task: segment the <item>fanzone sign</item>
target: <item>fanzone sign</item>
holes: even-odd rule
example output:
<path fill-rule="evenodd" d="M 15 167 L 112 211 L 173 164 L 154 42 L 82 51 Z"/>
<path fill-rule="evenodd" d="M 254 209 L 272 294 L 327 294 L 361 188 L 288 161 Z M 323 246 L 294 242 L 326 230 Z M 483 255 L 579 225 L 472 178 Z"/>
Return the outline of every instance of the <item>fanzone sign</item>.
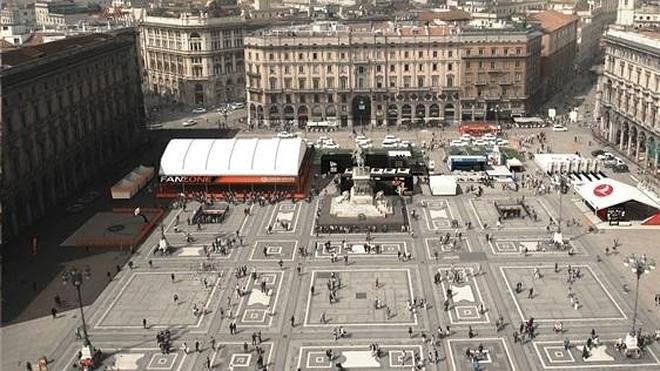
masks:
<path fill-rule="evenodd" d="M 188 184 L 260 184 L 258 183 L 267 184 L 277 183 L 288 184 L 295 183 L 298 178 L 291 176 L 160 176 L 160 182 L 163 183 Z"/>
<path fill-rule="evenodd" d="M 207 176 L 160 176 L 160 182 L 163 183 L 211 183 L 214 178 Z"/>
<path fill-rule="evenodd" d="M 594 194 L 599 197 L 604 197 L 608 196 L 613 193 L 614 189 L 612 185 L 608 184 L 600 184 L 595 187 L 593 191 Z"/>

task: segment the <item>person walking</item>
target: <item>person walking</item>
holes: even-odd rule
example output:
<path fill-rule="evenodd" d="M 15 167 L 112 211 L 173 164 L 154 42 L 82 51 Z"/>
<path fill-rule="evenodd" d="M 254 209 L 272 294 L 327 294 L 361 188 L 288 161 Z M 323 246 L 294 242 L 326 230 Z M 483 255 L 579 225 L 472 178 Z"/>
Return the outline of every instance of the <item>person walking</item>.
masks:
<path fill-rule="evenodd" d="M 53 319 L 55 319 L 57 316 L 57 309 L 53 307 L 52 309 L 51 307 L 51 314 Z"/>
<path fill-rule="evenodd" d="M 211 337 L 210 342 L 211 349 L 214 351 L 216 351 L 216 341 L 214 337 Z"/>
<path fill-rule="evenodd" d="M 175 274 L 173 273 L 171 273 L 170 278 L 171 278 L 171 282 L 174 283 L 175 281 Z"/>
<path fill-rule="evenodd" d="M 293 314 L 290 319 L 291 325 L 291 327 L 295 327 L 295 318 Z"/>
<path fill-rule="evenodd" d="M 147 322 L 146 318 L 143 318 L 142 320 L 142 324 L 144 329 L 147 329 Z"/>
<path fill-rule="evenodd" d="M 209 356 L 207 356 L 206 359 L 206 366 L 207 370 L 210 370 L 211 368 L 211 361 Z"/>
<path fill-rule="evenodd" d="M 413 331 L 412 327 L 409 327 L 408 330 L 409 337 L 412 338 L 413 336 Z"/>

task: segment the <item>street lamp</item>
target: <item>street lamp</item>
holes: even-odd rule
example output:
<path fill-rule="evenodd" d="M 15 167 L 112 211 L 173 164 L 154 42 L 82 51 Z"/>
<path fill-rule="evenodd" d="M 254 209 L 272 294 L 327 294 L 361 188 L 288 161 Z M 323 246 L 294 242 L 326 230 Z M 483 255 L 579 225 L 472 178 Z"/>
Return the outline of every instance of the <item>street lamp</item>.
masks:
<path fill-rule="evenodd" d="M 651 271 L 655 269 L 655 262 L 653 259 L 647 258 L 644 253 L 641 257 L 634 254 L 627 256 L 624 260 L 624 266 L 631 268 L 632 272 L 636 274 L 636 293 L 633 317 L 632 328 L 632 334 L 635 334 L 636 321 L 638 304 L 639 290 L 639 282 L 642 275 Z"/>
<path fill-rule="evenodd" d="M 86 268 L 84 274 L 73 267 L 71 270 L 65 272 L 62 276 L 63 283 L 65 284 L 69 282 L 76 288 L 79 307 L 82 321 L 82 325 L 84 346 L 89 346 L 91 349 L 91 343 L 88 336 L 86 322 L 84 314 L 81 291 L 81 287 L 83 283 L 83 277 L 89 278 L 91 274 L 91 270 Z"/>

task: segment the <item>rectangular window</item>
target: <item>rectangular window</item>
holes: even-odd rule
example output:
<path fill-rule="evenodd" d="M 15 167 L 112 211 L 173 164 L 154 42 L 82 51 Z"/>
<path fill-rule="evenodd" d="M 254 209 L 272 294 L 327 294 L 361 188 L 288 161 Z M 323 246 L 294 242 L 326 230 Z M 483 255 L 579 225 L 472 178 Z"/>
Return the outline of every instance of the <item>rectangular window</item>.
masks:
<path fill-rule="evenodd" d="M 409 66 L 408 64 L 404 64 L 404 72 L 408 72 L 409 70 Z"/>
<path fill-rule="evenodd" d="M 418 77 L 418 84 L 417 84 L 419 88 L 425 87 L 424 86 L 424 78 L 422 77 Z"/>
<path fill-rule="evenodd" d="M 318 58 L 318 56 L 316 52 L 315 51 L 312 55 L 312 59 L 315 60 L 319 59 Z"/>
<path fill-rule="evenodd" d="M 453 69 L 453 65 L 452 63 L 448 63 L 447 68 L 448 71 L 452 71 Z"/>
<path fill-rule="evenodd" d="M 305 78 L 299 78 L 298 81 L 298 88 L 301 89 L 305 89 L 305 85 L 306 81 Z"/>
<path fill-rule="evenodd" d="M 453 57 L 453 51 L 449 50 L 447 54 L 448 57 L 451 58 Z"/>
<path fill-rule="evenodd" d="M 437 63 L 433 63 L 432 66 L 432 71 L 437 71 Z"/>
<path fill-rule="evenodd" d="M 433 51 L 432 55 L 435 59 L 436 57 L 437 59 L 438 53 L 437 51 Z"/>

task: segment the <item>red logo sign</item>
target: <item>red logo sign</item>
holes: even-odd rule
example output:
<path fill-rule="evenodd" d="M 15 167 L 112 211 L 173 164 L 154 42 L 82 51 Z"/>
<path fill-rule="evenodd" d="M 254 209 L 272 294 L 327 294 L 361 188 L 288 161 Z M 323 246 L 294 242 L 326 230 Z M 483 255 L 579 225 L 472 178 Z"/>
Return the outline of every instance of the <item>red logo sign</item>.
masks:
<path fill-rule="evenodd" d="M 599 197 L 605 197 L 611 194 L 614 190 L 612 186 L 608 184 L 600 184 L 594 188 L 594 194 Z"/>

